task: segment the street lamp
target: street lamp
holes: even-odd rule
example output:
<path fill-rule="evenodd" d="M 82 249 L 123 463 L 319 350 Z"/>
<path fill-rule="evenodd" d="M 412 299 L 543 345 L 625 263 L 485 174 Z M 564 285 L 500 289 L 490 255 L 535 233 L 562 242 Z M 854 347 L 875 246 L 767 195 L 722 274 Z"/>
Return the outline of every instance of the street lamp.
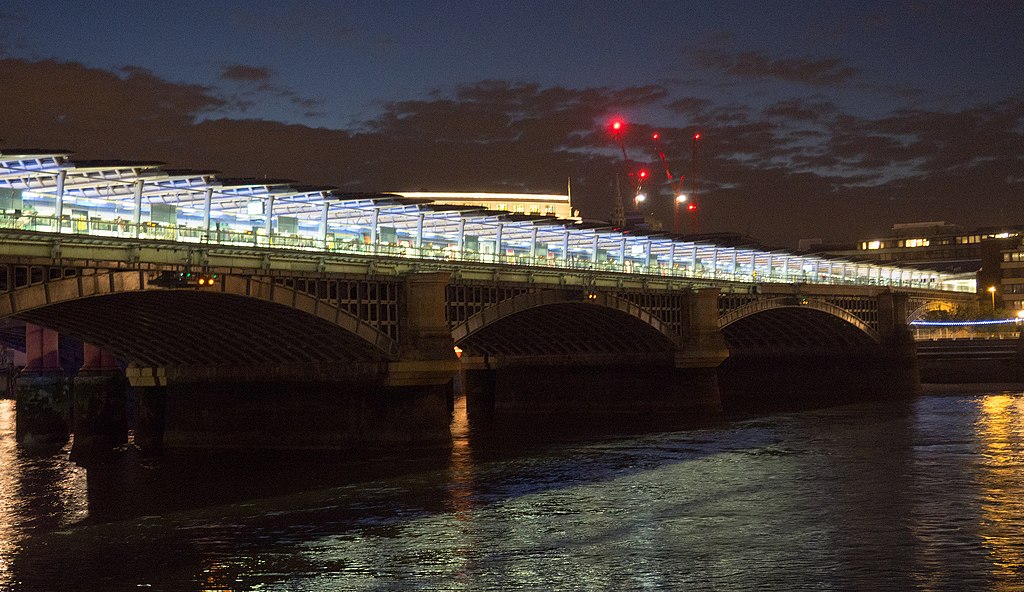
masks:
<path fill-rule="evenodd" d="M 997 290 L 995 286 L 991 286 L 987 288 L 987 290 L 991 296 L 992 310 L 994 314 L 995 311 L 995 295 Z"/>

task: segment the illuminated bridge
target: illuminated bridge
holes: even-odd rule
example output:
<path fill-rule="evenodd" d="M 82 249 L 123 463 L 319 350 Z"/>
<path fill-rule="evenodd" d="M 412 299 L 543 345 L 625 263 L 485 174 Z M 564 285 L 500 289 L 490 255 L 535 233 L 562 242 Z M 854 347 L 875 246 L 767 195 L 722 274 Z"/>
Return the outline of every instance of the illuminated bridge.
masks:
<path fill-rule="evenodd" d="M 906 323 L 926 311 L 974 301 L 972 281 L 930 271 L 689 241 L 667 233 L 624 231 L 600 224 L 442 204 L 390 193 L 360 195 L 273 179 L 224 179 L 208 171 L 175 170 L 151 162 L 73 161 L 67 152 L 5 150 L 0 156 L 0 316 L 25 322 L 26 367 L 18 378 L 19 439 L 24 442 L 59 440 L 74 406 L 75 446 L 105 448 L 123 436 L 124 376 L 136 390 L 136 443 L 263 446 L 429 445 L 448 442 L 446 396 L 457 372 L 472 402 L 501 412 L 714 412 L 754 374 L 762 380 L 796 365 L 823 380 L 845 379 L 864 392 L 913 383 L 913 344 Z M 85 342 L 84 366 L 73 378 L 73 405 L 66 396 L 57 349 L 58 332 Z"/>

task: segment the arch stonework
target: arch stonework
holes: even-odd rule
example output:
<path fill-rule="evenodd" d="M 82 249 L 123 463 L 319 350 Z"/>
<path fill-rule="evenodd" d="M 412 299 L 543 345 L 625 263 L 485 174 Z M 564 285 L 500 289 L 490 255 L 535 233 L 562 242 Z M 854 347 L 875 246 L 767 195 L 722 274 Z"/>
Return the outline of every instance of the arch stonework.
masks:
<path fill-rule="evenodd" d="M 719 321 L 719 328 L 722 329 L 744 318 L 769 310 L 787 308 L 793 308 L 817 310 L 837 318 L 855 327 L 877 343 L 881 343 L 881 337 L 878 332 L 863 321 L 843 308 L 822 300 L 813 298 L 802 298 L 788 296 L 760 299 L 731 310 L 720 316 Z"/>
<path fill-rule="evenodd" d="M 943 300 L 937 299 L 924 302 L 908 313 L 907 322 L 909 323 L 919 319 L 929 312 L 936 311 L 947 311 L 952 312 L 956 307 L 956 303 L 948 300 Z"/>
<path fill-rule="evenodd" d="M 655 316 L 637 305 L 624 299 L 605 293 L 593 293 L 581 295 L 577 293 L 558 290 L 543 290 L 535 292 L 527 292 L 499 302 L 478 312 L 452 328 L 452 339 L 457 343 L 488 327 L 501 320 L 530 309 L 557 304 L 580 304 L 590 306 L 599 306 L 618 310 L 647 325 L 677 345 L 681 344 L 681 337 Z"/>
<path fill-rule="evenodd" d="M 385 358 L 396 359 L 400 353 L 397 341 L 339 307 L 292 288 L 276 284 L 268 279 L 221 274 L 221 281 L 211 287 L 168 288 L 149 284 L 148 272 L 136 270 L 128 271 L 111 270 L 51 280 L 15 289 L 0 296 L 0 318 L 28 314 L 50 306 L 106 296 L 159 291 L 163 292 L 178 291 L 191 293 L 222 294 L 255 299 L 265 303 L 282 306 L 310 315 L 345 330 Z"/>

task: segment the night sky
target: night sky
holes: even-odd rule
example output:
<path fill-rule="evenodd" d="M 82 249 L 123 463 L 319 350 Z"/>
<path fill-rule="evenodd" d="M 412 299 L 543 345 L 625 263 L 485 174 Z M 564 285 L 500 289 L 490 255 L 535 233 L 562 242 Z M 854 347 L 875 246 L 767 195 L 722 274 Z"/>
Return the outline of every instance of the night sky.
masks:
<path fill-rule="evenodd" d="M 909 2 L 426 2 L 215 2 L 52 2 L 5 0 L 0 9 L 0 148 L 67 148 L 79 157 L 160 160 L 174 167 L 214 168 L 227 175 L 285 178 L 361 191 L 413 190 L 562 192 L 571 177 L 574 201 L 586 218 L 608 219 L 613 202 L 615 174 L 625 168 L 605 125 L 616 114 L 631 122 L 626 139 L 630 158 L 661 171 L 648 134 L 658 129 L 673 172 L 690 174 L 690 136 L 699 130 L 700 230 L 744 232 L 770 245 L 793 247 L 800 238 L 818 237 L 835 242 L 885 235 L 893 223 L 940 220 L 971 226 L 1024 223 L 1024 3 L 1015 1 Z M 653 205 L 667 224 L 672 220 L 669 190 L 665 186 Z"/>

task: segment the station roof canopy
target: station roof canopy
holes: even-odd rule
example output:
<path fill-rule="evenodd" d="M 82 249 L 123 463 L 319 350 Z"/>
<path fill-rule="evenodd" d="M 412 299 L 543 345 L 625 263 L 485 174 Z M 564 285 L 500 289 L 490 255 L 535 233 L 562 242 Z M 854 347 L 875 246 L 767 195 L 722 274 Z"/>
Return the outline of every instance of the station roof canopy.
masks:
<path fill-rule="evenodd" d="M 327 223 L 352 227 L 390 227 L 404 231 L 418 230 L 454 242 L 459 234 L 490 238 L 500 234 L 503 243 L 519 246 L 544 243 L 567 249 L 566 256 L 573 252 L 590 253 L 596 248 L 611 253 L 668 257 L 689 256 L 715 265 L 727 261 L 736 266 L 757 264 L 770 260 L 800 264 L 827 263 L 868 269 L 868 273 L 891 273 L 899 268 L 809 254 L 798 254 L 752 248 L 744 244 L 723 244 L 710 240 L 694 241 L 662 231 L 624 230 L 600 222 L 559 219 L 549 216 L 513 213 L 476 206 L 439 204 L 424 198 L 387 193 L 348 192 L 331 186 L 311 185 L 287 179 L 222 177 L 217 171 L 174 168 L 155 161 L 103 160 L 75 160 L 69 150 L 6 148 L 0 150 L 0 187 L 25 191 L 41 196 L 74 196 L 111 203 L 128 211 L 138 199 L 145 204 L 168 204 L 195 209 L 209 207 L 211 212 L 232 212 L 244 209 L 255 200 L 273 200 L 272 215 L 293 216 L 309 224 Z"/>

